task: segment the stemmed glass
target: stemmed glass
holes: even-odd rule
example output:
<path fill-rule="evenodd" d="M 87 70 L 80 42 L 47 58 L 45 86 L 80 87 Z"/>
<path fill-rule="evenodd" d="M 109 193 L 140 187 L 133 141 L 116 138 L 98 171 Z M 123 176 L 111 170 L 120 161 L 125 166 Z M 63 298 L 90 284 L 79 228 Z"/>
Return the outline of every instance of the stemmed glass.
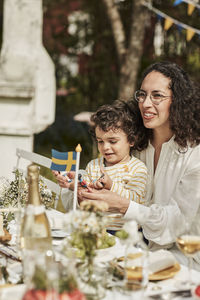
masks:
<path fill-rule="evenodd" d="M 124 224 L 123 229 L 128 234 L 127 238 L 121 238 L 120 241 L 121 247 L 123 248 L 124 256 L 118 259 L 118 265 L 122 267 L 124 271 L 124 278 L 121 282 L 121 286 L 126 293 L 130 293 L 134 290 L 141 290 L 142 293 L 148 284 L 148 252 L 147 247 L 143 240 L 141 232 L 138 231 L 138 227 L 137 223 L 133 220 L 124 220 Z"/>
<path fill-rule="evenodd" d="M 184 232 L 180 233 L 180 231 L 176 236 L 176 244 L 178 248 L 188 259 L 188 271 L 187 269 L 188 275 L 188 280 L 181 283 L 185 286 L 185 285 L 190 287 L 194 284 L 192 280 L 192 274 L 191 270 L 193 265 L 194 262 L 195 264 L 195 258 L 200 260 L 200 256 L 197 258 L 197 252 L 200 251 L 200 216 L 196 215 L 194 218 L 190 219 L 188 218 L 186 219 L 185 228 Z"/>

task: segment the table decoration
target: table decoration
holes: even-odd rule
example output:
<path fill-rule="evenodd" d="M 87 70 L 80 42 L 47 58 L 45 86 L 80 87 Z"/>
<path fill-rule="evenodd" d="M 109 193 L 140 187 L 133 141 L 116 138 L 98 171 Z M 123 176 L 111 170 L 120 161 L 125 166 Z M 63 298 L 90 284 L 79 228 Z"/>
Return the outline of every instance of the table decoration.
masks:
<path fill-rule="evenodd" d="M 51 169 L 60 172 L 64 172 L 66 177 L 70 181 L 71 181 L 68 177 L 66 172 L 73 171 L 75 171 L 74 187 L 73 202 L 73 209 L 75 212 L 77 205 L 77 197 L 78 179 L 78 175 L 80 159 L 80 154 L 82 150 L 82 149 L 79 143 L 74 151 L 66 152 L 61 152 L 54 149 L 52 149 L 52 158 Z M 61 194 L 62 188 L 60 188 L 60 197 L 58 198 L 61 198 Z"/>
<path fill-rule="evenodd" d="M 28 184 L 26 179 L 22 172 L 21 173 L 17 168 L 14 172 L 15 177 L 14 180 L 10 180 L 3 177 L 0 178 L 0 211 L 2 207 L 3 222 L 3 226 L 7 229 L 9 229 L 9 222 L 15 219 L 15 214 L 13 210 L 14 208 L 19 209 L 24 208 L 26 204 L 27 200 L 28 192 Z M 40 176 L 39 185 L 40 193 L 42 202 L 45 206 L 46 209 L 52 208 L 54 205 L 54 201 L 55 197 L 51 191 L 45 186 L 44 182 Z"/>
<path fill-rule="evenodd" d="M 80 159 L 80 154 L 82 150 L 81 146 L 79 145 L 81 144 L 78 144 L 75 150 L 77 155 L 76 160 L 76 166 L 75 175 L 74 190 L 73 205 L 73 209 L 75 212 L 77 205 L 77 200 L 78 184 L 78 174 Z"/>
<path fill-rule="evenodd" d="M 76 281 L 74 272 L 73 268 L 70 264 L 67 266 L 60 263 L 56 265 L 53 261 L 48 261 L 42 266 L 36 263 L 34 273 L 31 281 L 27 288 L 22 300 L 82 300 L 86 300 L 85 296 L 80 290 Z"/>
<path fill-rule="evenodd" d="M 108 221 L 103 212 L 107 210 L 107 204 L 103 202 L 82 201 L 80 205 L 81 210 L 72 211 L 67 213 L 65 225 L 67 230 L 71 232 L 71 236 L 67 240 L 67 242 L 63 250 L 67 255 L 69 248 L 75 248 L 77 273 L 78 275 L 80 289 L 81 289 L 88 299 L 101 299 L 105 294 L 104 280 L 106 275 L 106 270 L 107 266 L 102 264 L 96 264 L 95 259 L 98 249 L 109 247 L 114 245 L 115 241 L 115 237 L 108 234 L 105 229 Z"/>

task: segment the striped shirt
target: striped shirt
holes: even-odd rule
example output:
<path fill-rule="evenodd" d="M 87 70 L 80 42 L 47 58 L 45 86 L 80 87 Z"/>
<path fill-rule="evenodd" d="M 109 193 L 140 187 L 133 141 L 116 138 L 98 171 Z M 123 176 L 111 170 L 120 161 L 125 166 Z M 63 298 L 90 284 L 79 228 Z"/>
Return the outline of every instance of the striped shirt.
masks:
<path fill-rule="evenodd" d="M 121 196 L 138 203 L 144 203 L 144 199 L 146 192 L 147 169 L 144 163 L 137 158 L 132 156 L 128 162 L 115 164 L 116 165 L 106 167 L 104 166 L 103 157 L 98 158 L 93 160 L 89 162 L 86 168 L 87 174 L 88 174 L 88 178 L 85 177 L 84 179 L 89 182 L 99 179 L 102 174 L 100 170 L 100 166 L 103 166 L 104 169 L 110 177 L 113 183 L 110 191 L 115 192 Z"/>

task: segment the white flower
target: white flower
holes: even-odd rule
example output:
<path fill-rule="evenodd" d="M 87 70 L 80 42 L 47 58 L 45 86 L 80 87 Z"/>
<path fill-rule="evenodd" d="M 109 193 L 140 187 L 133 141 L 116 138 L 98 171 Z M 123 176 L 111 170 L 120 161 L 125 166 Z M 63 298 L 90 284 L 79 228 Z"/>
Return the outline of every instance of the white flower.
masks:
<path fill-rule="evenodd" d="M 98 221 L 94 213 L 90 213 L 92 214 L 88 215 L 87 219 L 83 220 L 82 227 L 83 225 L 83 231 L 88 232 L 94 233 L 98 233 L 99 231 L 99 226 Z"/>
<path fill-rule="evenodd" d="M 0 177 L 0 198 L 4 197 L 4 195 L 7 189 L 9 188 L 10 184 L 9 180 L 4 177 Z"/>
<path fill-rule="evenodd" d="M 137 225 L 136 221 L 132 220 L 130 221 L 125 222 L 124 227 L 123 225 L 123 229 L 128 233 L 128 241 L 133 244 L 134 244 L 138 243 L 141 239 L 141 236 L 139 231 L 138 230 L 138 223 Z"/>

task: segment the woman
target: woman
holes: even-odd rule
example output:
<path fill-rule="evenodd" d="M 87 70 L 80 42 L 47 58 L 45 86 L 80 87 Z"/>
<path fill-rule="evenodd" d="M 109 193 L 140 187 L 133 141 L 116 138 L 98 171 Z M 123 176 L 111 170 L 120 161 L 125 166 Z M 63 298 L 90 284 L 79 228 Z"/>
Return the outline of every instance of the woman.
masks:
<path fill-rule="evenodd" d="M 138 130 L 138 139 L 135 145 L 136 153 L 134 154 L 146 164 L 149 174 L 146 199 L 149 205 L 145 206 L 121 197 L 107 190 L 95 191 L 91 193 L 84 191 L 80 192 L 79 197 L 83 200 L 99 200 L 106 201 L 109 206 L 109 211 L 123 213 L 125 218 L 134 218 L 142 227 L 145 238 L 149 240 L 149 246 L 152 250 L 160 248 L 165 248 L 170 249 L 175 239 L 175 228 L 176 234 L 184 232 L 186 220 L 192 218 L 200 213 L 200 127 L 199 123 L 200 117 L 200 94 L 189 78 L 185 71 L 175 64 L 170 62 L 158 62 L 148 67 L 144 74 L 140 88 L 135 94 L 135 101 L 130 101 L 128 104 L 136 116 L 136 122 L 133 126 L 139 125 Z M 186 263 L 186 259 L 178 253 L 178 258 L 182 263 Z M 195 259 L 200 263 L 200 256 Z M 176 254 L 175 246 L 173 252 Z"/>

